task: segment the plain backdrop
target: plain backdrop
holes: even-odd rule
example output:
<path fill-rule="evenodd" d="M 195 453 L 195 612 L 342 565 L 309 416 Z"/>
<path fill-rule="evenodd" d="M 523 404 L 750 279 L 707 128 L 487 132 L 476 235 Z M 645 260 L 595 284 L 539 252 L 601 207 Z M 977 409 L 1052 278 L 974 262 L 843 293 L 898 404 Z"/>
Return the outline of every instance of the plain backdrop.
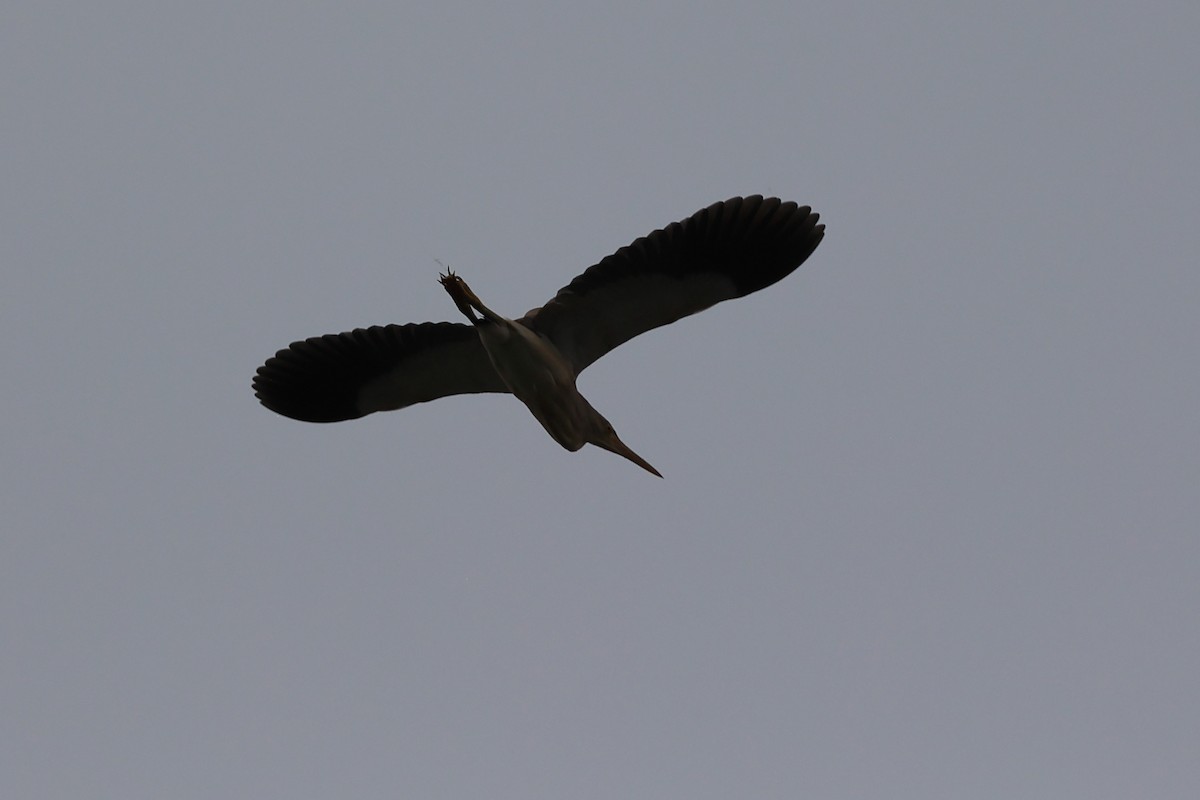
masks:
<path fill-rule="evenodd" d="M 527 3 L 15 2 L 0 13 L 0 794 L 7 798 L 1195 798 L 1200 792 L 1200 272 L 1200 5 L 1164 2 Z M 255 367 L 291 340 L 373 324 L 458 318 L 436 281 L 437 259 L 454 267 L 492 308 L 517 317 L 619 246 L 720 199 L 757 192 L 812 205 L 828 225 L 826 240 L 800 271 L 770 289 L 633 340 L 583 373 L 579 387 L 665 480 L 597 448 L 564 452 L 514 398 L 471 395 L 327 427 L 293 422 L 262 409 L 249 389 Z"/>

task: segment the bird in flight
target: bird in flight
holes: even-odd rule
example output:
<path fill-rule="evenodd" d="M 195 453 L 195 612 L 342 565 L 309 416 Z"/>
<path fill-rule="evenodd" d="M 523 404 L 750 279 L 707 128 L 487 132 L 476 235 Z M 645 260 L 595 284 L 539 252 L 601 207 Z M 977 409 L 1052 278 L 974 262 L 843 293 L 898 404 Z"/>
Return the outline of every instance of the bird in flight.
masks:
<path fill-rule="evenodd" d="M 577 391 L 576 378 L 591 363 L 633 337 L 729 299 L 741 297 L 776 283 L 803 263 L 823 239 L 824 227 L 809 207 L 754 195 L 716 203 L 622 248 L 580 274 L 544 305 L 513 321 L 486 307 L 462 279 L 448 269 L 438 280 L 470 324 L 445 322 L 376 326 L 296 341 L 259 366 L 252 385 L 261 404 L 284 416 L 308 422 L 336 422 L 463 393 L 511 393 L 524 403 L 555 441 L 571 452 L 589 443 L 616 453 L 660 477 L 660 473 L 619 439 L 611 424 Z"/>

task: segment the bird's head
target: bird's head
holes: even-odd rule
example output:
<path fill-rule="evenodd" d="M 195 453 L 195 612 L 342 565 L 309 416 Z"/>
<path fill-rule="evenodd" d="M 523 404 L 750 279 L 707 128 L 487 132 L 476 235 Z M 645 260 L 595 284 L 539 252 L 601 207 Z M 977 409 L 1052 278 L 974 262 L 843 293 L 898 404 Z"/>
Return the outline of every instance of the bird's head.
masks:
<path fill-rule="evenodd" d="M 622 456 L 658 477 L 663 477 L 656 469 L 620 440 L 611 424 L 596 411 L 594 421 L 588 435 L 587 442 Z"/>

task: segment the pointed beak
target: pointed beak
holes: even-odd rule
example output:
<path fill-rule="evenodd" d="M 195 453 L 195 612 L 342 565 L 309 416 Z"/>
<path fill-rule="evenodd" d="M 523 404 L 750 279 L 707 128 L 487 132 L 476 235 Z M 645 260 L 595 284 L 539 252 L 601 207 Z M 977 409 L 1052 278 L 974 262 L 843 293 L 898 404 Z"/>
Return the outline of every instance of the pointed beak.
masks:
<path fill-rule="evenodd" d="M 661 478 L 663 477 L 656 469 L 621 441 L 614 432 L 610 436 L 606 436 L 603 440 L 592 440 L 591 443 L 604 449 L 622 456 L 651 473 Z"/>

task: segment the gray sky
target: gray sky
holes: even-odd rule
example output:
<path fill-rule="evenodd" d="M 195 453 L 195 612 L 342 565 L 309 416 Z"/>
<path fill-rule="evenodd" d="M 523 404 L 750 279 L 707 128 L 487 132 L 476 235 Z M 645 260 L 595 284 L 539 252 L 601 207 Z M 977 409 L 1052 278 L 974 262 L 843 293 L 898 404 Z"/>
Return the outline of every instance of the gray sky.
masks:
<path fill-rule="evenodd" d="M 17 1 L 2 12 L 0 380 L 0 796 L 16 798 L 536 798 L 1194 798 L 1200 790 L 1200 313 L 1200 54 L 1200 9 L 1194 3 L 808 4 L 651 3 L 541 4 L 50 3 Z M 608 252 L 714 201 L 754 192 L 812 204 L 828 225 L 826 240 L 802 270 L 772 288 L 632 341 L 585 372 L 579 386 L 665 481 L 599 449 L 562 451 L 514 398 L 466 396 L 330 427 L 295 423 L 261 409 L 248 387 L 255 367 L 290 340 L 371 324 L 455 318 L 433 259 L 452 264 L 493 309 L 519 316 Z"/>

